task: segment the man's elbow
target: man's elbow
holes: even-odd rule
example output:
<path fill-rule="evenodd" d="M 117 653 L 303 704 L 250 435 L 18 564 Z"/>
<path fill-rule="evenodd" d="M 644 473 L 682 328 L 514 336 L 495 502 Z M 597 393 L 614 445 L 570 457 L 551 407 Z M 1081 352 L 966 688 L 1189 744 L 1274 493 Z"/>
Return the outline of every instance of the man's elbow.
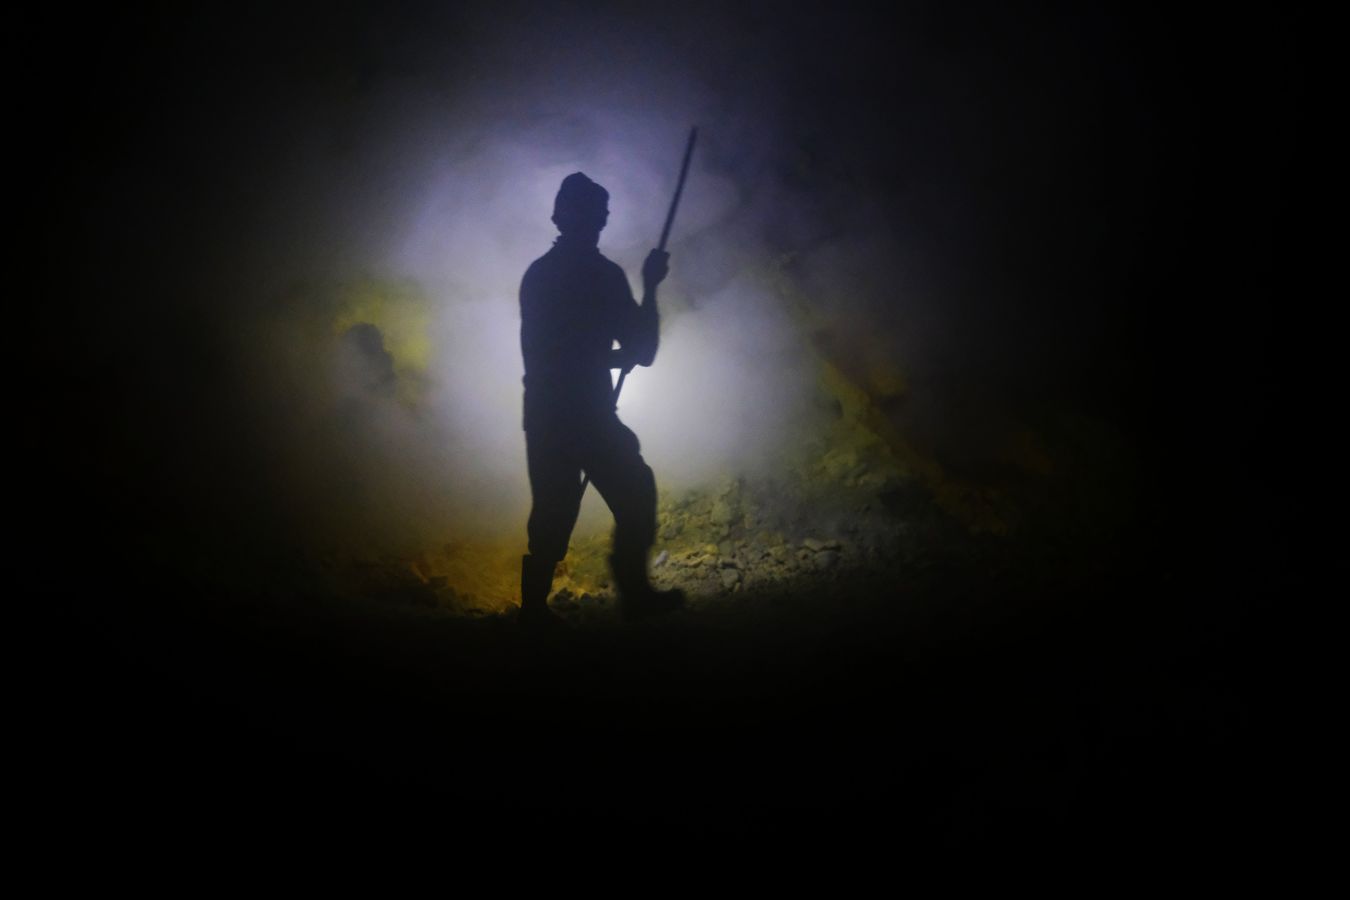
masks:
<path fill-rule="evenodd" d="M 649 334 L 644 336 L 646 339 L 641 341 L 637 349 L 637 355 L 639 359 L 639 365 L 646 367 L 652 365 L 658 350 L 659 344 L 659 331 L 653 328 Z"/>

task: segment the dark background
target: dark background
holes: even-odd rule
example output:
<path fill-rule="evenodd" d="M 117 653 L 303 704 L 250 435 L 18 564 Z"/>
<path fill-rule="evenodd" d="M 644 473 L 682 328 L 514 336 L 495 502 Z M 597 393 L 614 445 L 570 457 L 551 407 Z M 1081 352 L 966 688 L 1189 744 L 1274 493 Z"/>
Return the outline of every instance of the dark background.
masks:
<path fill-rule="evenodd" d="M 960 847 L 1010 847 L 1047 833 L 1086 849 L 1249 838 L 1269 789 L 1248 766 L 1262 734 L 1262 693 L 1246 652 L 1263 601 L 1277 597 L 1287 578 L 1291 489 L 1283 481 L 1292 414 L 1281 396 L 1289 354 L 1286 309 L 1304 297 L 1301 22 L 1283 14 L 1182 9 L 933 3 L 882 15 L 865 7 L 749 5 L 716 20 L 716 45 L 781 46 L 761 89 L 786 123 L 782 178 L 821 196 L 826 218 L 912 198 L 915 169 L 962 187 L 962 202 L 946 209 L 939 189 L 926 207 L 947 248 L 929 263 L 959 301 L 945 314 L 980 337 L 954 365 L 990 406 L 1092 408 L 1119 426 L 1138 457 L 1137 513 L 1087 582 L 1034 573 L 1014 583 L 955 564 L 917 592 L 962 598 L 956 623 L 936 615 L 892 645 L 858 622 L 839 632 L 870 639 L 803 642 L 812 665 L 729 675 L 732 659 L 779 660 L 770 650 L 722 647 L 702 680 L 636 717 L 635 732 L 608 731 L 620 706 L 598 673 L 630 651 L 603 645 L 520 664 L 506 688 L 468 661 L 453 689 L 424 685 L 362 651 L 360 627 L 272 626 L 227 614 L 179 560 L 257 515 L 256 543 L 271 541 L 265 506 L 249 497 L 267 462 L 238 451 L 241 402 L 229 392 L 210 284 L 228 270 L 256 199 L 244 191 L 288 125 L 282 87 L 341 91 L 456 48 L 448 22 L 482 22 L 489 12 L 360 3 L 279 9 L 245 4 L 188 13 L 170 6 L 26 20 L 22 194 L 36 199 L 22 229 L 30 241 L 32 377 L 21 384 L 38 464 L 31 526 L 42 549 L 41 603 L 73 616 L 54 644 L 52 782 L 67 804 L 98 820 L 134 806 L 201 826 L 276 827 L 278 820 L 403 824 L 426 818 L 455 833 L 613 827 L 623 821 L 677 834 L 724 832 L 804 838 L 829 831 L 884 842 L 898 835 Z M 627 734 L 635 746 L 720 746 L 719 763 L 622 767 L 602 762 Z M 916 89 L 908 59 L 892 51 L 899 28 L 960 75 L 941 91 Z M 560 733 L 594 754 L 578 775 L 556 777 L 544 744 Z M 619 16 L 650 39 L 665 19 L 697 24 L 702 8 Z M 897 710 L 918 729 L 896 755 L 871 755 Z M 170 533 L 185 554 L 146 557 L 136 536 Z M 832 794 L 816 766 L 875 775 Z M 1082 748 L 1076 715 L 1120 739 Z M 631 783 L 684 785 L 650 800 L 629 803 Z M 221 488 L 208 502 L 184 487 L 206 471 Z M 734 794 L 749 772 L 762 773 L 761 793 Z M 472 661 L 475 637 L 446 638 Z M 783 801 L 785 784 L 803 784 L 800 804 Z M 654 722 L 686 723 L 673 738 Z"/>

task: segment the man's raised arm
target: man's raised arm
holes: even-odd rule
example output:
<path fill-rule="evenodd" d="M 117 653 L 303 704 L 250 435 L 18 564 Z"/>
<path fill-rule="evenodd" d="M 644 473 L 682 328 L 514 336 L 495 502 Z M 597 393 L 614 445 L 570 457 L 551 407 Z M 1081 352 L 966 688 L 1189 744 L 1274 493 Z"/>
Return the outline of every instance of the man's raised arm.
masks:
<path fill-rule="evenodd" d="M 659 346 L 659 314 L 656 299 L 656 289 L 668 273 L 669 253 L 654 248 L 645 260 L 642 271 L 644 293 L 640 304 L 634 303 L 630 291 L 624 289 L 627 296 L 623 320 L 624 324 L 619 337 L 621 349 L 611 353 L 611 368 L 629 369 L 635 366 L 651 366 Z"/>

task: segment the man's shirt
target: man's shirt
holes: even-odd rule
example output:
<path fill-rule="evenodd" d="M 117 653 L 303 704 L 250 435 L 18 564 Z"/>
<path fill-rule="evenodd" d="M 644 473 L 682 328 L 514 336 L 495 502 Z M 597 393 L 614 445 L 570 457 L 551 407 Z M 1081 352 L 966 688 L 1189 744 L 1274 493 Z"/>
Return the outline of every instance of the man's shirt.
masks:
<path fill-rule="evenodd" d="M 560 237 L 551 249 L 528 267 L 520 287 L 521 343 L 525 369 L 524 429 L 552 426 L 576 427 L 613 411 L 610 352 L 615 340 L 637 360 L 650 360 L 656 351 L 659 330 L 655 308 L 637 305 L 622 267 L 604 257 L 595 246 L 578 246 Z"/>

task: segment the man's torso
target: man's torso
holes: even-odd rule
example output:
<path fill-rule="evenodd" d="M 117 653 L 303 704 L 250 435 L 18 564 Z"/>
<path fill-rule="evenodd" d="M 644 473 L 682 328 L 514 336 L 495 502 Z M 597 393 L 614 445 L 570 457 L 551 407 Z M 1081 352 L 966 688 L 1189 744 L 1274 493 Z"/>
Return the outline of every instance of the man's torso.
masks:
<path fill-rule="evenodd" d="M 612 411 L 612 386 L 608 363 L 613 341 L 621 335 L 621 317 L 634 302 L 622 269 L 592 248 L 569 249 L 556 245 L 529 267 L 520 285 L 521 339 L 525 370 L 524 426 L 527 430 L 561 424 L 572 427 Z"/>

